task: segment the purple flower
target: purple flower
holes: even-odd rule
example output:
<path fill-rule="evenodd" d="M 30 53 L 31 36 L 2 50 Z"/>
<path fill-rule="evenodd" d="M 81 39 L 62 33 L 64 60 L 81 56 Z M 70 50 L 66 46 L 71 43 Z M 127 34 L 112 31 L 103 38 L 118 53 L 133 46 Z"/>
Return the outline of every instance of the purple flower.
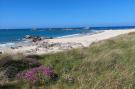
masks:
<path fill-rule="evenodd" d="M 16 77 L 20 79 L 22 79 L 29 82 L 30 83 L 34 84 L 35 82 L 40 81 L 40 79 L 44 79 L 46 77 L 50 78 L 53 77 L 54 73 L 52 69 L 48 67 L 41 66 L 39 67 L 33 68 L 29 70 L 25 71 L 22 72 L 17 74 Z M 41 78 L 41 77 L 42 77 L 43 78 Z"/>
<path fill-rule="evenodd" d="M 39 68 L 39 69 L 43 74 L 48 76 L 51 77 L 54 73 L 51 68 L 42 66 L 40 67 Z"/>

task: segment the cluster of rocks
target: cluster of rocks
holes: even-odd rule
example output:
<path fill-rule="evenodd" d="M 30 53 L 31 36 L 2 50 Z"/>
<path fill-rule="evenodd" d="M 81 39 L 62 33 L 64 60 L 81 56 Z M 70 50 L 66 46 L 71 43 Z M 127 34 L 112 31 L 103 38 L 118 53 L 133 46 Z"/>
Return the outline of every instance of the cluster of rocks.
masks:
<path fill-rule="evenodd" d="M 44 42 L 37 44 L 37 48 L 40 49 L 41 47 L 41 49 L 54 50 L 56 49 L 61 50 L 71 49 L 74 48 L 82 47 L 84 46 L 80 43 L 59 43 L 47 42 Z"/>
<path fill-rule="evenodd" d="M 33 42 L 41 41 L 45 39 L 52 39 L 52 37 L 43 37 L 35 36 L 27 35 L 23 38 L 29 40 Z"/>
<path fill-rule="evenodd" d="M 40 42 L 38 42 L 32 46 L 35 46 L 35 48 L 28 50 L 24 53 L 29 54 L 36 54 L 40 53 L 38 54 L 42 53 L 40 54 L 45 53 L 53 53 L 66 50 L 68 49 L 77 48 L 83 48 L 84 47 L 83 44 L 79 43 L 71 42 L 67 43 L 63 43 L 59 42 L 58 43 L 50 42 L 46 40 Z"/>
<path fill-rule="evenodd" d="M 46 48 L 57 47 L 61 49 L 67 49 L 79 47 L 83 47 L 84 46 L 80 43 L 72 43 L 74 42 L 70 43 L 71 42 L 67 43 L 59 43 L 47 42 L 43 42 L 38 44 L 37 43 L 38 47 Z"/>
<path fill-rule="evenodd" d="M 53 53 L 66 50 L 68 49 L 77 48 L 82 48 L 85 46 L 81 43 L 71 42 L 66 43 L 60 42 L 50 42 L 50 40 L 45 40 L 48 39 L 53 39 L 50 37 L 43 37 L 45 38 L 41 37 L 35 36 L 26 35 L 24 38 L 25 40 L 30 41 L 30 44 L 22 46 L 18 45 L 20 46 L 10 47 L 9 51 L 11 49 L 15 50 L 15 54 L 17 52 L 27 54 L 38 54 L 42 53 L 40 54 L 45 53 Z M 1 52 L 0 50 L 0 54 L 2 54 L 2 52 L 5 53 L 5 49 L 4 51 Z M 24 47 L 28 47 L 28 49 L 26 48 Z M 23 49 L 24 48 L 26 49 Z"/>

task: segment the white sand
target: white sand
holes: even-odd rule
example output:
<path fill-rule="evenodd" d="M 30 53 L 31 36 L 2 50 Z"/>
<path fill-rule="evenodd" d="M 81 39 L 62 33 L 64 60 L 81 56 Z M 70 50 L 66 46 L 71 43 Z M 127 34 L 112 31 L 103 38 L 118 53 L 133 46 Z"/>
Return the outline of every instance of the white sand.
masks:
<path fill-rule="evenodd" d="M 130 29 L 132 30 L 105 30 L 104 32 L 92 35 L 78 37 L 68 38 L 53 39 L 50 40 L 50 42 L 52 42 L 57 43 L 55 42 L 65 43 L 72 42 L 81 43 L 85 46 L 87 47 L 88 46 L 93 42 L 95 42 L 107 39 L 118 36 L 119 35 L 128 33 L 133 32 L 135 32 L 135 29 Z"/>
<path fill-rule="evenodd" d="M 118 35 L 125 34 L 132 32 L 135 32 L 135 29 L 131 29 L 129 30 L 105 30 L 104 32 L 91 35 L 89 35 L 78 37 L 61 38 L 53 39 L 48 40 L 49 43 L 57 43 L 64 44 L 64 45 L 60 47 L 59 46 L 49 47 L 51 48 L 37 47 L 40 45 L 28 46 L 21 47 L 17 49 L 13 49 L 7 48 L 9 49 L 3 49 L 2 51 L 5 53 L 14 53 L 12 54 L 17 53 L 32 54 L 40 54 L 51 53 L 65 50 L 66 49 L 76 48 L 83 47 L 88 47 L 91 43 L 96 42 L 107 39 L 118 36 Z M 38 44 L 42 43 L 44 42 L 40 42 Z M 83 45 L 80 45 L 81 44 Z"/>

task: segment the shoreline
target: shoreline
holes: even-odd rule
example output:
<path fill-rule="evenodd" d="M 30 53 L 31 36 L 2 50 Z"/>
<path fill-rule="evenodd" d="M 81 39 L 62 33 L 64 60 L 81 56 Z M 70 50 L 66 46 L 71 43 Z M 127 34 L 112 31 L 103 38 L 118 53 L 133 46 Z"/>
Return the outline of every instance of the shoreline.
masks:
<path fill-rule="evenodd" d="M 78 36 L 74 37 L 62 38 L 46 39 L 32 44 L 28 46 L 23 46 L 16 48 L 13 49 L 13 48 L 4 47 L 0 49 L 3 52 L 1 53 L 14 54 L 20 53 L 28 55 L 36 54 L 40 55 L 42 54 L 53 53 L 66 50 L 69 50 L 73 48 L 79 48 L 88 47 L 91 43 L 96 42 L 103 40 L 109 39 L 120 35 L 123 34 L 127 34 L 131 32 L 135 32 L 135 29 L 130 29 L 126 30 L 105 30 L 102 32 L 90 35 Z"/>
<path fill-rule="evenodd" d="M 135 29 L 130 29 L 126 30 L 104 30 L 104 32 L 99 33 L 91 35 L 88 35 L 80 37 L 70 38 L 63 38 L 57 39 L 59 38 L 55 39 L 51 39 L 50 42 L 55 42 L 53 43 L 57 42 L 64 43 L 73 42 L 77 42 L 78 44 L 78 42 L 83 44 L 87 46 L 86 47 L 90 45 L 91 43 L 96 42 L 103 40 L 104 40 L 118 36 L 122 34 L 126 34 L 131 32 L 135 32 Z"/>

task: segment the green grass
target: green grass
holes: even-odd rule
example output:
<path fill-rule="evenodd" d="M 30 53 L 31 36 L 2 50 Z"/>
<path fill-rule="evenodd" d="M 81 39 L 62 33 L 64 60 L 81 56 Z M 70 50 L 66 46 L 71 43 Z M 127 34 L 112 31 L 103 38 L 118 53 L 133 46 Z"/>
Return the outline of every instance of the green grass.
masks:
<path fill-rule="evenodd" d="M 46 86 L 46 89 L 135 89 L 135 34 L 133 33 L 128 35 L 123 35 L 108 40 L 97 42 L 99 43 L 93 43 L 90 47 L 86 48 L 79 49 L 75 49 L 68 51 L 53 54 L 49 54 L 43 55 L 40 57 L 40 61 L 43 65 L 47 66 L 51 66 L 57 74 L 58 74 L 59 78 L 58 80 Z M 22 89 L 28 89 L 23 85 Z M 70 79 L 72 79 L 72 82 L 70 82 Z"/>

